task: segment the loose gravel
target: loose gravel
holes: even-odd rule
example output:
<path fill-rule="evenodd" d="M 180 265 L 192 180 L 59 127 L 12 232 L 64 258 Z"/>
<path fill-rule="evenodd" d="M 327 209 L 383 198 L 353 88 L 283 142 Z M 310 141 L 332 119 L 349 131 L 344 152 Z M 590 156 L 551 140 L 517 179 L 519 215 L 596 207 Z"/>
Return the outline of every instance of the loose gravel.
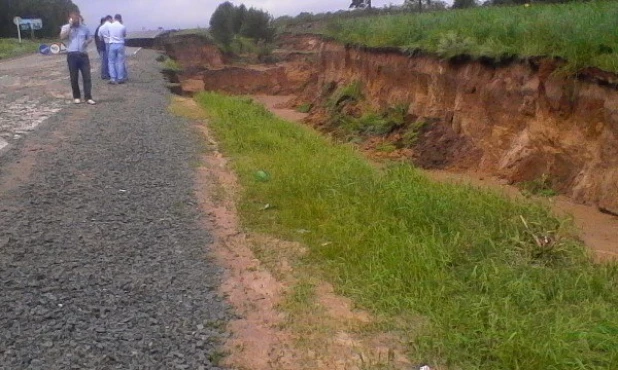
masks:
<path fill-rule="evenodd" d="M 143 50 L 129 64 L 131 81 L 125 85 L 111 86 L 97 80 L 93 70 L 95 106 L 64 104 L 62 109 L 0 159 L 0 369 L 217 369 L 218 343 L 225 335 L 223 328 L 228 319 L 227 305 L 217 292 L 221 271 L 208 260 L 209 236 L 203 227 L 203 221 L 194 194 L 194 168 L 200 148 L 189 123 L 168 113 L 169 94 L 160 75 L 155 52 Z M 26 156 L 33 157 L 31 168 L 24 168 L 22 177 L 11 173 L 28 163 Z"/>

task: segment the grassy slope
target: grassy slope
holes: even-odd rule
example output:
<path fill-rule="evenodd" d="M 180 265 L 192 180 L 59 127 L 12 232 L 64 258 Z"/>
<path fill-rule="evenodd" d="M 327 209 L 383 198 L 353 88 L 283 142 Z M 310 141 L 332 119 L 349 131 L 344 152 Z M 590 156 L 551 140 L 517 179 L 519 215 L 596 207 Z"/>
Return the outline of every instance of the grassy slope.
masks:
<path fill-rule="evenodd" d="M 397 165 L 378 171 L 351 148 L 334 145 L 308 129 L 282 121 L 248 100 L 205 93 L 196 98 L 212 116 L 211 125 L 237 170 L 244 192 L 240 207 L 244 223 L 248 228 L 307 243 L 310 252 L 307 262 L 316 266 L 335 284 L 340 292 L 355 299 L 360 305 L 399 322 L 412 338 L 410 349 L 415 360 L 445 365 L 451 369 L 618 369 L 618 271 L 614 265 L 595 266 L 589 260 L 578 242 L 564 233 L 561 223 L 540 206 L 513 202 L 493 193 L 473 188 L 431 182 L 409 165 Z M 267 182 L 255 177 L 257 170 L 267 170 L 271 176 Z M 553 238 L 548 247 L 538 243 L 545 235 Z"/>
<path fill-rule="evenodd" d="M 37 52 L 40 44 L 40 41 L 22 40 L 21 45 L 17 39 L 0 39 L 0 59 L 4 59 Z"/>
<path fill-rule="evenodd" d="M 571 70 L 592 66 L 618 73 L 618 1 L 592 1 L 555 5 L 541 5 L 506 7 L 491 7 L 420 14 L 405 14 L 334 21 L 329 28 L 330 35 L 343 42 L 377 47 L 392 46 L 410 50 L 418 49 L 449 57 L 466 53 L 476 57 L 485 56 L 497 58 L 515 55 L 522 57 L 537 56 L 561 57 L 567 60 Z"/>

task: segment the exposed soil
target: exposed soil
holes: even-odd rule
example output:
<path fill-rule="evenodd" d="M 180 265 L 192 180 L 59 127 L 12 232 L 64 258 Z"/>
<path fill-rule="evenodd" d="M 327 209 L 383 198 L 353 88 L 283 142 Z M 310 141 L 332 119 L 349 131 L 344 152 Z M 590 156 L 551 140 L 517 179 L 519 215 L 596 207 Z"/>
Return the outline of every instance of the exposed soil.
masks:
<path fill-rule="evenodd" d="M 328 133 L 339 129 L 331 124 L 332 114 L 327 105 L 333 95 L 356 81 L 362 84 L 363 102 L 346 101 L 338 107 L 340 113 L 357 118 L 367 111 L 382 112 L 392 106 L 407 106 L 406 124 L 384 135 L 364 136 L 358 146 L 371 157 L 404 159 L 428 170 L 449 170 L 455 178 L 484 179 L 481 183 L 514 184 L 548 177 L 552 188 L 563 195 L 552 200 L 555 209 L 563 214 L 572 214 L 586 244 L 604 258 L 618 254 L 618 219 L 611 214 L 618 214 L 618 98 L 613 82 L 617 77 L 604 71 L 584 70 L 577 79 L 557 74 L 561 61 L 540 58 L 495 65 L 488 61 L 443 61 L 430 56 L 406 56 L 395 50 L 348 47 L 310 35 L 285 35 L 278 40 L 279 48 L 273 53 L 280 60 L 276 64 L 243 66 L 227 60 L 229 67 L 218 65 L 207 66 L 208 72 L 200 75 L 206 89 L 234 94 L 251 94 L 275 113 L 286 119 L 305 123 Z M 429 123 L 421 126 L 411 146 L 405 143 L 406 129 L 420 121 Z M 311 104 L 309 115 L 297 113 L 297 107 Z"/>

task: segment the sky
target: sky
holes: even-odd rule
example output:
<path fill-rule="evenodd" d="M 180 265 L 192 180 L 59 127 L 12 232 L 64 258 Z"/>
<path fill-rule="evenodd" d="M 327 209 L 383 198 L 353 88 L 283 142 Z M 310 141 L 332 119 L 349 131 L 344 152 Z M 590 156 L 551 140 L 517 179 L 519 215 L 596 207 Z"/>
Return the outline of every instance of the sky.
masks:
<path fill-rule="evenodd" d="M 129 31 L 149 30 L 161 27 L 165 29 L 207 27 L 212 13 L 223 0 L 73 0 L 74 4 L 78 5 L 87 25 L 95 27 L 99 24 L 100 18 L 107 14 L 113 15 L 119 12 L 123 17 L 123 21 Z M 323 12 L 332 12 L 348 9 L 351 0 L 323 0 L 305 1 L 283 0 L 246 0 L 244 1 L 230 1 L 236 5 L 244 4 L 248 7 L 252 7 L 264 10 L 276 17 L 284 15 L 296 15 L 302 12 L 318 13 Z M 372 6 L 377 7 L 382 7 L 390 4 L 401 5 L 404 0 L 372 0 Z"/>

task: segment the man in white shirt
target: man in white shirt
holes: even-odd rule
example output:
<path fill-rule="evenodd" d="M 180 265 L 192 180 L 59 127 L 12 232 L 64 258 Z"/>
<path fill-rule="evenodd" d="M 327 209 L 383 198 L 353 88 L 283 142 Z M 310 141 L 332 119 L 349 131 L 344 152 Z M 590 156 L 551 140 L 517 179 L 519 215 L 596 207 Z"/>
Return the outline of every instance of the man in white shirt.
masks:
<path fill-rule="evenodd" d="M 106 80 L 110 80 L 109 73 L 108 42 L 103 36 L 101 30 L 108 26 L 113 21 L 113 17 L 111 15 L 107 15 L 107 16 L 101 19 L 101 23 L 99 27 L 95 30 L 95 41 L 101 60 L 101 79 Z"/>
<path fill-rule="evenodd" d="M 122 23 L 122 18 L 120 14 L 115 14 L 113 23 L 103 25 L 99 31 L 101 35 L 108 44 L 109 71 L 110 79 L 110 84 L 121 84 L 126 81 L 125 58 L 126 60 L 125 49 L 126 28 Z"/>

